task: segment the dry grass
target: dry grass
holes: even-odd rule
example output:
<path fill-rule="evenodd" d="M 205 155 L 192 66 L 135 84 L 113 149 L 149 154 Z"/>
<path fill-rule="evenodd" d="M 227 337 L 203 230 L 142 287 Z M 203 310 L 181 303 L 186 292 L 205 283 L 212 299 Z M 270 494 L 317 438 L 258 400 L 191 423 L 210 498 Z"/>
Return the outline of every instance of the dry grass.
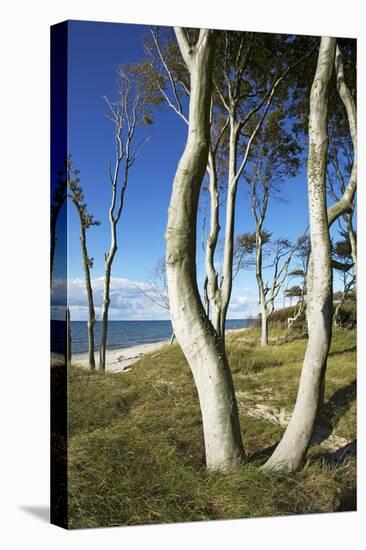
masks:
<path fill-rule="evenodd" d="M 292 334 L 272 328 L 270 347 L 262 350 L 258 345 L 258 329 L 229 334 L 228 339 L 228 352 L 238 399 L 243 440 L 251 461 L 236 472 L 228 474 L 209 474 L 205 471 L 203 438 L 197 395 L 189 369 L 178 346 L 164 347 L 158 355 L 144 357 L 127 373 L 101 375 L 74 368 L 69 369 L 69 526 L 73 528 L 170 522 L 310 513 L 355 509 L 355 457 L 341 462 L 323 446 L 312 447 L 307 463 L 300 471 L 292 475 L 270 477 L 261 472 L 259 467 L 285 429 L 280 424 L 253 416 L 252 411 L 260 403 L 273 408 L 290 412 L 296 397 L 297 385 L 306 343 L 300 334 Z M 356 439 L 355 377 L 355 333 L 338 329 L 335 333 L 328 368 L 324 420 L 335 434 L 350 441 Z"/>

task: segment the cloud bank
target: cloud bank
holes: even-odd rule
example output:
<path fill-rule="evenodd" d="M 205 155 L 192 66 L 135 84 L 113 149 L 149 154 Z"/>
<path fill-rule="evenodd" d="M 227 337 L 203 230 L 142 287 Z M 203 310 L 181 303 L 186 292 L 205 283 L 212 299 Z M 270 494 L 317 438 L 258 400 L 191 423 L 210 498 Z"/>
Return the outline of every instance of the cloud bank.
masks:
<path fill-rule="evenodd" d="M 147 292 L 149 288 L 145 282 L 131 281 L 125 278 L 111 277 L 111 303 L 109 312 L 111 320 L 158 320 L 169 319 L 169 312 L 151 301 L 141 290 Z M 234 287 L 228 314 L 228 319 L 243 319 L 257 314 L 258 310 L 256 293 L 253 289 Z M 72 320 L 86 320 L 88 316 L 87 298 L 84 279 L 72 279 L 68 281 L 67 290 Z M 52 292 L 52 318 L 64 318 L 64 307 L 66 291 L 66 280 L 54 280 Z M 92 279 L 92 282 L 95 308 L 97 320 L 101 320 L 101 309 L 103 294 L 104 277 Z"/>

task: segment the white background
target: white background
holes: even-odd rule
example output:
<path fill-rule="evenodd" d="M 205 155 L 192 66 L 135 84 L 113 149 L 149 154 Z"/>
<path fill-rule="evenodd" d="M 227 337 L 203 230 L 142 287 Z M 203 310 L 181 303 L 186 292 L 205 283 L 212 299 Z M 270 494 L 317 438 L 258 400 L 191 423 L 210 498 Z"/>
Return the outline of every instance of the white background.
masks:
<path fill-rule="evenodd" d="M 232 544 L 240 547 L 281 549 L 324 548 L 332 549 L 361 548 L 362 524 L 366 521 L 365 476 L 365 390 L 365 356 L 364 317 L 360 306 L 359 352 L 359 511 L 355 513 L 158 526 L 119 528 L 67 532 L 48 524 L 46 519 L 49 494 L 49 295 L 48 246 L 49 198 L 49 25 L 69 18 L 89 20 L 162 24 L 174 24 L 259 31 L 355 36 L 359 37 L 359 150 L 364 154 L 365 114 L 365 29 L 361 1 L 352 0 L 256 1 L 176 0 L 169 3 L 162 0 L 128 2 L 124 1 L 67 0 L 49 2 L 33 1 L 2 3 L 0 85 L 1 100 L 0 243 L 0 314 L 1 326 L 0 383 L 1 392 L 0 473 L 1 524 L 0 535 L 3 548 L 71 549 L 132 548 L 225 548 Z M 365 165 L 360 168 L 359 208 L 361 255 L 359 300 L 364 304 L 365 269 L 362 251 L 365 241 Z M 41 511 L 36 514 L 29 512 L 29 508 Z"/>

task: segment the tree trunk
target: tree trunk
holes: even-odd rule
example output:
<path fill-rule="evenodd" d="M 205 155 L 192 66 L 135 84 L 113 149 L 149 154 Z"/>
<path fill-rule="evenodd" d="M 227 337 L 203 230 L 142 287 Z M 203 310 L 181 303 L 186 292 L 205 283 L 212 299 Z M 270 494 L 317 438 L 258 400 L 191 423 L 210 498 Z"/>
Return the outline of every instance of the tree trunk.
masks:
<path fill-rule="evenodd" d="M 93 292 L 91 283 L 89 259 L 87 251 L 86 238 L 86 231 L 82 224 L 83 222 L 81 213 L 79 211 L 81 227 L 80 238 L 83 260 L 84 273 L 85 277 L 85 283 L 87 295 L 89 316 L 87 324 L 88 328 L 88 351 L 89 365 L 92 370 L 95 370 L 94 339 L 95 309 L 94 310 Z"/>
<path fill-rule="evenodd" d="M 207 276 L 207 285 L 206 289 L 207 295 L 207 316 L 211 311 L 211 321 L 218 335 L 220 334 L 221 327 L 220 326 L 221 293 L 218 287 L 218 274 L 215 268 L 214 261 L 216 247 L 220 228 L 219 223 L 219 195 L 217 185 L 217 175 L 214 155 L 210 146 L 208 158 L 209 185 L 210 197 L 210 233 L 208 236 L 205 257 L 205 264 Z"/>
<path fill-rule="evenodd" d="M 327 144 L 327 90 L 333 67 L 336 42 L 334 38 L 322 37 L 320 47 L 317 67 L 310 95 L 308 175 L 308 186 L 313 278 L 308 288 L 309 294 L 308 313 L 307 317 L 309 337 L 302 370 L 297 398 L 293 413 L 284 435 L 273 454 L 264 467 L 265 471 L 292 472 L 298 468 L 305 456 L 310 443 L 316 418 L 323 377 L 326 367 L 332 332 L 332 278 L 331 255 L 326 200 L 326 184 L 325 179 Z"/>
<path fill-rule="evenodd" d="M 353 211 L 354 198 L 357 187 L 357 116 L 356 107 L 351 93 L 345 81 L 344 72 L 343 57 L 338 45 L 336 45 L 335 56 L 335 68 L 337 89 L 346 111 L 349 125 L 350 134 L 352 141 L 354 154 L 353 163 L 349 180 L 340 199 L 335 203 L 328 207 L 327 211 L 328 225 L 329 228 L 341 215 L 350 216 L 347 212 L 350 208 Z M 310 285 L 312 278 L 312 256 L 310 252 L 308 264 L 308 270 L 307 279 Z M 355 271 L 357 275 L 357 249 L 354 248 L 352 253 L 356 266 Z M 320 397 L 318 405 L 318 411 L 323 407 L 323 401 Z M 325 389 L 325 380 L 322 380 L 322 385 Z M 308 302 L 311 298 L 310 294 Z"/>
<path fill-rule="evenodd" d="M 112 217 L 113 198 L 112 202 L 112 206 L 110 210 L 111 243 L 110 249 L 108 254 L 106 254 L 105 269 L 104 288 L 102 310 L 102 332 L 99 359 L 99 367 L 102 372 L 106 371 L 106 352 L 108 332 L 108 320 L 110 301 L 110 292 L 111 272 L 113 260 L 117 250 L 117 236 L 116 231 L 117 221 Z"/>
<path fill-rule="evenodd" d="M 268 328 L 269 320 L 267 312 L 264 308 L 262 308 L 261 315 L 261 347 L 264 347 L 268 346 Z"/>
<path fill-rule="evenodd" d="M 228 189 L 226 213 L 225 240 L 223 266 L 223 279 L 221 287 L 220 320 L 220 335 L 225 343 L 225 326 L 227 314 L 231 296 L 233 280 L 233 258 L 234 238 L 235 216 L 235 207 L 238 181 L 237 172 L 237 148 L 239 131 L 240 127 L 231 114 L 230 117 L 229 157 Z"/>
<path fill-rule="evenodd" d="M 106 369 L 106 351 L 108 332 L 108 319 L 110 300 L 110 290 L 111 268 L 111 262 L 108 257 L 106 263 L 105 270 L 104 289 L 102 311 L 102 329 L 101 342 L 99 356 L 99 364 L 100 370 L 104 372 Z"/>
<path fill-rule="evenodd" d="M 200 188 L 207 164 L 210 135 L 209 124 L 214 46 L 214 32 L 207 30 L 201 30 L 196 47 L 188 44 L 184 29 L 177 28 L 175 31 L 181 52 L 190 72 L 191 82 L 188 139 L 175 176 L 170 204 L 166 234 L 166 256 L 169 297 L 173 329 L 193 374 L 198 393 L 202 415 L 207 467 L 211 470 L 226 470 L 238 467 L 244 460 L 245 456 L 242 443 L 236 399 L 231 375 L 222 341 L 217 335 L 204 310 L 198 290 L 196 271 L 196 234 L 197 212 Z"/>
<path fill-rule="evenodd" d="M 351 249 L 351 255 L 353 262 L 353 268 L 356 275 L 357 277 L 357 241 L 355 232 L 353 228 L 352 217 L 353 217 L 353 213 L 351 214 L 347 213 L 346 215 L 345 213 L 345 221 L 350 241 Z"/>
<path fill-rule="evenodd" d="M 263 217 L 260 222 L 256 224 L 256 277 L 259 295 L 259 301 L 261 309 L 261 346 L 264 347 L 268 345 L 268 321 L 269 317 L 266 305 L 266 298 L 264 286 L 263 282 L 262 269 L 262 237 L 261 232 L 263 220 Z"/>

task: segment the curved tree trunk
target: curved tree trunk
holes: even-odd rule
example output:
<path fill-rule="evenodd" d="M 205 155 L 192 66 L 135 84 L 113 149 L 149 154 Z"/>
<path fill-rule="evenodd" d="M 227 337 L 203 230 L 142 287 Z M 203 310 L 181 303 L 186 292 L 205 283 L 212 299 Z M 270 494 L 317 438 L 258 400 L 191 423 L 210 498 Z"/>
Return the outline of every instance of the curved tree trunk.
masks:
<path fill-rule="evenodd" d="M 237 406 L 233 384 L 223 344 L 205 313 L 198 290 L 196 272 L 196 233 L 197 211 L 200 188 L 207 164 L 210 135 L 209 121 L 211 94 L 211 84 L 214 49 L 214 32 L 201 29 L 196 46 L 189 45 L 184 29 L 176 28 L 175 30 L 180 49 L 190 73 L 191 87 L 188 139 L 175 176 L 170 204 L 166 234 L 166 255 L 169 298 L 174 332 L 192 371 L 199 397 L 203 423 L 207 467 L 212 470 L 225 470 L 238 467 L 245 458 L 241 437 Z"/>
<path fill-rule="evenodd" d="M 335 68 L 337 89 L 346 111 L 349 125 L 350 135 L 352 140 L 354 155 L 352 167 L 349 180 L 344 190 L 342 195 L 337 202 L 328 207 L 327 211 L 328 227 L 330 227 L 341 215 L 345 215 L 346 219 L 351 214 L 346 214 L 349 210 L 353 211 L 354 198 L 357 187 L 357 115 L 356 106 L 351 93 L 345 81 L 344 72 L 343 57 L 338 45 L 336 45 L 335 56 Z M 323 406 L 325 391 L 325 378 L 321 383 L 322 389 L 319 400 L 318 407 L 318 413 Z M 307 279 L 311 282 L 312 278 L 312 256 L 310 252 L 308 267 Z M 352 256 L 357 268 L 357 249 L 352 247 Z"/>
<path fill-rule="evenodd" d="M 313 277 L 309 280 L 308 327 L 309 337 L 302 370 L 297 398 L 293 413 L 284 435 L 273 454 L 264 467 L 265 471 L 291 472 L 298 468 L 305 456 L 312 437 L 322 386 L 323 373 L 325 372 L 332 331 L 332 276 L 331 253 L 327 215 L 325 178 L 327 143 L 327 90 L 333 67 L 336 43 L 334 38 L 322 37 L 320 47 L 317 67 L 310 95 L 308 175 L 308 186 Z"/>
<path fill-rule="evenodd" d="M 220 228 L 219 223 L 219 195 L 217 183 L 217 175 L 214 155 L 210 146 L 208 160 L 209 185 L 210 197 L 210 232 L 207 239 L 205 258 L 205 264 L 207 276 L 207 284 L 206 288 L 207 298 L 207 308 L 206 310 L 208 317 L 211 312 L 211 321 L 218 335 L 220 332 L 220 292 L 218 286 L 218 274 L 215 268 L 214 261 L 216 247 Z"/>

